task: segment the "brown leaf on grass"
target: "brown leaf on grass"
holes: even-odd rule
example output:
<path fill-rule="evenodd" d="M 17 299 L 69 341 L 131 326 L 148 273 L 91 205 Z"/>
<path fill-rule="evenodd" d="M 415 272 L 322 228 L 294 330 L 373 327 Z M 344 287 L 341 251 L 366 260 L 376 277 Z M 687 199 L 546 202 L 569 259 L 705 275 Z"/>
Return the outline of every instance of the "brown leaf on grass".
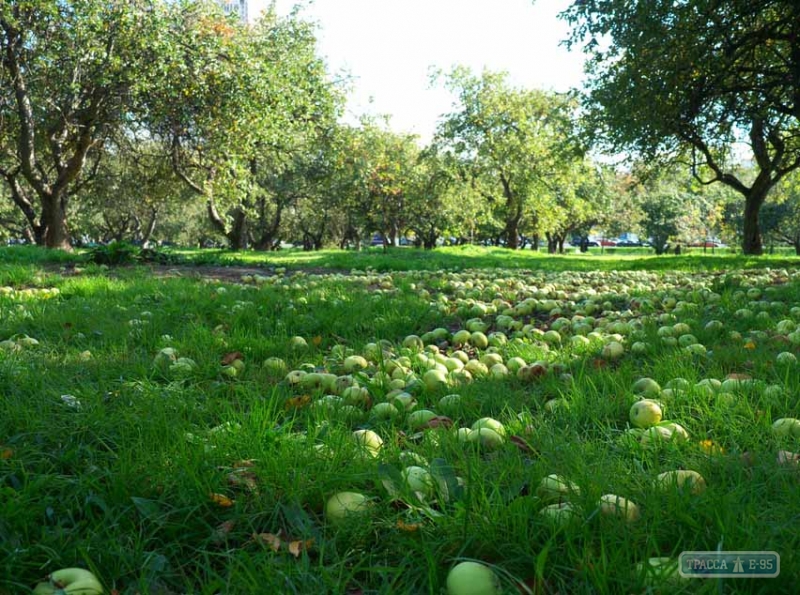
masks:
<path fill-rule="evenodd" d="M 778 452 L 777 459 L 778 464 L 782 465 L 791 466 L 800 466 L 800 453 L 795 453 L 788 451 L 784 451 L 782 450 Z"/>
<path fill-rule="evenodd" d="M 410 523 L 407 523 L 401 519 L 397 519 L 396 526 L 399 530 L 410 533 L 417 532 L 421 528 L 422 524 L 414 522 Z"/>
<path fill-rule="evenodd" d="M 231 365 L 234 361 L 239 360 L 244 360 L 244 357 L 242 353 L 238 351 L 234 351 L 226 354 L 222 357 L 221 362 L 222 365 Z"/>
<path fill-rule="evenodd" d="M 726 376 L 726 379 L 739 380 L 751 380 L 752 378 L 749 374 L 743 373 L 731 373 Z"/>
<path fill-rule="evenodd" d="M 234 462 L 232 466 L 236 469 L 243 468 L 250 468 L 255 467 L 256 463 L 256 459 L 248 459 L 244 460 L 239 460 Z"/>
<path fill-rule="evenodd" d="M 0 448 L 0 460 L 7 460 L 13 457 L 14 453 L 14 451 L 10 448 Z"/>
<path fill-rule="evenodd" d="M 288 399 L 284 406 L 285 410 L 297 409 L 301 409 L 307 406 L 311 403 L 311 397 L 308 395 L 300 395 L 302 396 L 294 397 Z"/>
<path fill-rule="evenodd" d="M 322 337 L 318 335 L 312 338 L 312 343 L 315 347 L 319 347 L 322 341 Z"/>
<path fill-rule="evenodd" d="M 287 550 L 296 558 L 297 558 L 301 555 L 302 551 L 310 549 L 314 543 L 314 539 L 309 539 L 305 540 L 296 540 L 289 542 Z"/>
<path fill-rule="evenodd" d="M 252 536 L 253 541 L 260 544 L 268 547 L 277 552 L 280 550 L 282 542 L 281 538 L 277 535 L 270 533 L 263 533 L 255 534 L 255 532 Z"/>
<path fill-rule="evenodd" d="M 436 416 L 431 418 L 428 422 L 421 426 L 421 429 L 433 429 L 441 427 L 448 428 L 452 427 L 453 421 L 449 417 L 443 416 Z"/>
<path fill-rule="evenodd" d="M 509 441 L 515 445 L 519 449 L 523 452 L 530 453 L 535 453 L 534 449 L 522 438 L 518 436 L 514 435 L 509 438 Z"/>
<path fill-rule="evenodd" d="M 257 477 L 253 472 L 242 470 L 237 470 L 228 474 L 227 479 L 230 486 L 237 487 L 242 487 L 253 493 L 258 493 L 258 488 Z"/>
<path fill-rule="evenodd" d="M 212 533 L 211 539 L 213 543 L 218 544 L 224 542 L 235 526 L 236 522 L 237 521 L 231 520 L 222 523 L 216 527 Z"/>
<path fill-rule="evenodd" d="M 223 508 L 228 508 L 234 505 L 235 501 L 222 494 L 215 493 L 211 493 L 209 496 L 210 500 L 219 506 Z"/>

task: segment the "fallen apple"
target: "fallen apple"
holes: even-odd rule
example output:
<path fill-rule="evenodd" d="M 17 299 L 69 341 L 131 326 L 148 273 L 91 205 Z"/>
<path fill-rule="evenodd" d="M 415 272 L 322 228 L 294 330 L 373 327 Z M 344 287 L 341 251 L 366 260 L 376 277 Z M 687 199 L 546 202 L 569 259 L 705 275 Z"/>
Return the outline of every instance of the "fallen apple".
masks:
<path fill-rule="evenodd" d="M 629 522 L 638 521 L 641 515 L 638 506 L 634 503 L 622 497 L 612 494 L 602 495 L 599 501 L 599 505 L 601 514 L 620 518 Z"/>
<path fill-rule="evenodd" d="M 634 403 L 630 410 L 629 416 L 632 425 L 639 428 L 648 428 L 657 424 L 661 421 L 663 413 L 659 404 L 655 401 L 648 399 L 643 399 Z"/>
<path fill-rule="evenodd" d="M 327 502 L 325 508 L 325 515 L 329 522 L 336 525 L 342 525 L 348 520 L 355 516 L 359 516 L 368 511 L 370 504 L 369 499 L 363 494 L 352 492 L 340 492 L 330 497 Z"/>
<path fill-rule="evenodd" d="M 657 397 L 661 391 L 661 387 L 653 378 L 644 377 L 639 379 L 633 384 L 632 389 L 634 393 L 643 395 L 648 398 Z"/>
<path fill-rule="evenodd" d="M 561 502 L 548 505 L 539 510 L 539 514 L 547 519 L 552 523 L 560 527 L 569 525 L 576 521 L 579 517 L 578 509 L 572 504 L 568 502 Z"/>
<path fill-rule="evenodd" d="M 692 494 L 699 494 L 706 490 L 706 484 L 705 480 L 700 473 L 692 470 L 677 470 L 664 472 L 658 475 L 656 479 L 656 487 L 665 488 L 674 486 L 682 490 L 687 483 Z"/>
<path fill-rule="evenodd" d="M 800 438 L 800 419 L 790 418 L 782 418 L 775 421 L 772 425 L 773 433 L 779 437 L 790 437 Z"/>
<path fill-rule="evenodd" d="M 653 426 L 643 431 L 640 438 L 640 444 L 645 447 L 657 445 L 671 440 L 673 436 L 673 432 L 669 428 L 662 426 Z"/>
<path fill-rule="evenodd" d="M 367 451 L 372 457 L 377 457 L 383 444 L 383 441 L 379 435 L 373 431 L 361 429 L 353 432 L 353 436 L 357 444 Z"/>
<path fill-rule="evenodd" d="M 421 409 L 408 414 L 407 420 L 410 427 L 414 430 L 420 429 L 438 415 L 434 412 L 427 409 Z"/>
<path fill-rule="evenodd" d="M 40 582 L 33 591 L 33 595 L 100 595 L 104 592 L 101 584 L 95 575 L 86 569 L 78 568 L 65 568 L 52 573 L 47 578 L 47 582 Z"/>
<path fill-rule="evenodd" d="M 472 430 L 478 430 L 482 428 L 488 428 L 492 430 L 501 436 L 505 436 L 506 431 L 504 425 L 497 420 L 489 417 L 485 417 L 476 421 L 471 427 Z"/>
<path fill-rule="evenodd" d="M 433 494 L 434 486 L 433 478 L 428 470 L 419 466 L 407 466 L 401 473 L 406 488 L 411 492 L 420 493 L 425 497 L 429 497 Z"/>
<path fill-rule="evenodd" d="M 581 492 L 577 485 L 556 474 L 551 474 L 542 479 L 537 488 L 537 495 L 544 500 L 552 500 L 567 497 L 572 494 L 578 495 Z"/>
<path fill-rule="evenodd" d="M 645 585 L 656 587 L 665 583 L 672 583 L 687 579 L 680 576 L 678 560 L 673 558 L 665 557 L 651 557 L 645 562 L 638 563 L 634 568 L 634 576 L 638 579 L 642 580 Z"/>
<path fill-rule="evenodd" d="M 479 443 L 484 448 L 488 450 L 493 450 L 499 448 L 504 443 L 504 437 L 497 432 L 487 427 L 479 427 L 481 428 L 469 432 L 466 437 L 467 441 L 474 443 Z"/>
<path fill-rule="evenodd" d="M 446 579 L 447 595 L 499 595 L 501 591 L 499 579 L 489 567 L 478 562 L 466 561 L 458 564 L 451 569 Z"/>

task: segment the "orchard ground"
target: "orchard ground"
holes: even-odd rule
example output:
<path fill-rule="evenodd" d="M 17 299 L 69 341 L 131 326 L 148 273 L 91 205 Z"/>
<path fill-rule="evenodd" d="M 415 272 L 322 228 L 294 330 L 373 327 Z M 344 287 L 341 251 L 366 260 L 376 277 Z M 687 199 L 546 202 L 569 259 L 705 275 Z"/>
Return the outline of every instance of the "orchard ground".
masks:
<path fill-rule="evenodd" d="M 800 267 L 793 257 L 596 255 L 553 256 L 463 246 L 429 253 L 412 250 L 268 254 L 183 251 L 171 263 L 108 267 L 87 262 L 87 256 L 20 248 L 0 250 L 0 507 L 0 594 L 23 593 L 59 567 L 85 567 L 118 593 L 444 593 L 449 569 L 463 559 L 489 565 L 506 593 L 792 593 L 799 573 L 800 427 L 776 420 L 800 418 Z M 637 566 L 653 558 L 676 559 L 683 550 L 773 550 L 781 554 L 781 575 L 775 579 L 682 580 L 673 571 Z M 663 417 L 656 430 L 631 428 L 631 407 L 643 397 L 657 401 Z M 347 491 L 367 497 L 341 519 L 330 498 Z"/>

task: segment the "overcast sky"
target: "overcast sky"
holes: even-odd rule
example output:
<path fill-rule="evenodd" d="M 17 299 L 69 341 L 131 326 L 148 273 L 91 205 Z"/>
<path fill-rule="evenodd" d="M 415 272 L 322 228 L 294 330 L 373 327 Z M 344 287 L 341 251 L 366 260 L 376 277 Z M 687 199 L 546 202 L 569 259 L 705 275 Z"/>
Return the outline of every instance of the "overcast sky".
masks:
<path fill-rule="evenodd" d="M 327 60 L 331 71 L 346 70 L 354 77 L 348 111 L 352 120 L 362 113 L 389 114 L 393 130 L 418 133 L 424 142 L 430 138 L 439 116 L 451 109 L 452 97 L 441 88 L 431 89 L 428 77 L 432 66 L 446 70 L 457 64 L 465 64 L 478 73 L 485 68 L 509 72 L 513 84 L 562 91 L 580 85 L 582 77 L 582 55 L 569 52 L 558 44 L 567 36 L 568 28 L 556 15 L 568 6 L 569 0 L 464 0 L 317 0 L 313 2 L 300 2 L 304 7 L 302 14 L 318 23 L 320 52 Z M 284 15 L 298 2 L 294 0 L 277 0 L 278 11 Z"/>

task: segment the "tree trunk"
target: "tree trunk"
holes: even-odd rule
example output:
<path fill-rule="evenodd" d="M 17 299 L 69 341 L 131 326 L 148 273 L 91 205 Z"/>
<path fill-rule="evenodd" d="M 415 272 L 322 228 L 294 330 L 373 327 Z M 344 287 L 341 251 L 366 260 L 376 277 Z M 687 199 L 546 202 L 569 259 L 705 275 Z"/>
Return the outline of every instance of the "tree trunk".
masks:
<path fill-rule="evenodd" d="M 754 185 L 746 196 L 745 201 L 742 249 L 745 255 L 763 255 L 763 245 L 759 222 L 759 211 L 766 198 L 769 188 L 763 189 L 756 185 Z"/>
<path fill-rule="evenodd" d="M 152 236 L 156 227 L 157 221 L 158 211 L 155 207 L 151 209 L 150 217 L 142 235 L 142 248 L 150 248 Z"/>
<path fill-rule="evenodd" d="M 796 256 L 800 256 L 800 238 L 796 239 L 792 244 L 795 250 L 795 252 Z"/>
<path fill-rule="evenodd" d="M 538 252 L 539 250 L 540 237 L 538 233 L 533 235 L 532 241 L 531 250 L 534 251 Z"/>
<path fill-rule="evenodd" d="M 65 195 L 50 195 L 42 197 L 42 206 L 41 225 L 44 230 L 44 244 L 47 248 L 54 249 L 61 249 L 67 251 L 72 251 L 67 221 L 66 206 L 67 201 Z"/>
<path fill-rule="evenodd" d="M 556 251 L 557 243 L 554 237 L 550 232 L 546 232 L 547 245 L 548 253 L 553 255 Z"/>
<path fill-rule="evenodd" d="M 231 250 L 246 250 L 248 247 L 248 220 L 247 215 L 241 208 L 235 208 L 233 214 L 233 224 L 231 229 L 226 235 L 228 239 Z"/>

